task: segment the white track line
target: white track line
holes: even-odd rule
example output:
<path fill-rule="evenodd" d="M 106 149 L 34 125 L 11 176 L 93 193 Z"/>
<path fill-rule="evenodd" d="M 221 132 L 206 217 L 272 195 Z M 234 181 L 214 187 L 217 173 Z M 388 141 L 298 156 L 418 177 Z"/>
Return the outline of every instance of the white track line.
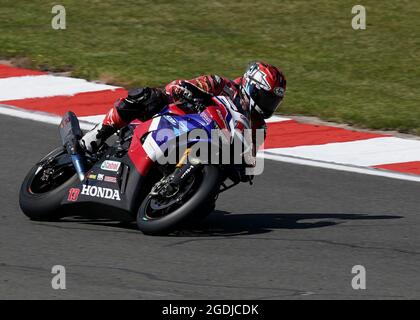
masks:
<path fill-rule="evenodd" d="M 114 90 L 120 87 L 112 86 L 90 82 L 83 79 L 45 75 L 38 76 L 33 76 L 13 77 L 0 79 L 0 101 L 14 100 L 59 96 L 66 96 L 73 95 L 78 93 L 99 91 L 108 90 Z"/>
<path fill-rule="evenodd" d="M 376 169 L 359 167 L 314 160 L 282 155 L 272 152 L 272 148 L 264 151 L 259 152 L 258 156 L 267 159 L 296 164 L 310 166 L 332 169 L 342 171 L 365 174 L 390 178 L 409 181 L 420 182 L 420 176 L 390 172 Z M 4 105 L 0 105 L 0 114 L 40 122 L 57 125 L 62 121 L 60 117 L 51 115 L 46 113 L 28 111 Z M 97 119 L 92 119 L 92 117 L 82 117 L 80 120 L 80 125 L 83 130 L 91 130 L 95 124 Z"/>
<path fill-rule="evenodd" d="M 295 147 L 270 149 L 270 153 L 285 156 L 289 156 L 327 162 L 343 164 L 362 167 L 366 167 L 385 164 L 409 162 L 416 161 L 420 161 L 420 140 L 414 140 L 404 139 L 393 137 L 381 137 L 370 139 L 346 142 L 332 143 L 321 145 L 299 146 Z"/>
<path fill-rule="evenodd" d="M 336 170 L 354 173 L 356 173 L 377 176 L 401 180 L 416 182 L 420 182 L 420 176 L 401 173 L 372 168 L 360 167 L 341 164 L 325 162 L 321 161 L 300 158 L 289 156 L 283 156 L 276 154 L 270 153 L 271 148 L 267 150 L 261 151 L 258 153 L 258 157 L 266 159 L 289 163 L 301 165 L 317 167 Z"/>
<path fill-rule="evenodd" d="M 288 121 L 289 121 L 293 119 L 289 118 L 273 115 L 275 116 L 270 117 L 270 118 L 265 120 L 266 123 L 272 123 Z"/>
<path fill-rule="evenodd" d="M 92 123 L 96 124 L 102 122 L 105 116 L 105 114 L 102 115 L 88 116 L 79 117 L 80 122 L 81 121 L 84 121 L 90 123 Z"/>
<path fill-rule="evenodd" d="M 58 126 L 62 118 L 57 116 L 46 113 L 40 112 L 35 112 L 27 111 L 9 106 L 0 105 L 0 114 L 19 118 L 24 119 L 40 122 L 56 125 Z M 89 130 L 93 128 L 96 123 L 93 123 L 89 121 L 84 121 L 82 118 L 80 121 L 80 126 L 82 130 Z"/>

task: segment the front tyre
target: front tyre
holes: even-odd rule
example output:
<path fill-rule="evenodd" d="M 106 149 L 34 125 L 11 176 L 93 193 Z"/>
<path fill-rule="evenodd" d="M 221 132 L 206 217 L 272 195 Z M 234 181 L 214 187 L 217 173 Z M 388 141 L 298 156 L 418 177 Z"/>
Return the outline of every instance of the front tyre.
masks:
<path fill-rule="evenodd" d="M 67 192 L 69 187 L 77 180 L 77 176 L 68 155 L 63 148 L 57 148 L 48 155 L 32 168 L 25 178 L 21 186 L 19 197 L 19 204 L 24 214 L 31 219 L 43 221 L 56 219 L 60 217 L 60 213 L 61 203 Z"/>
<path fill-rule="evenodd" d="M 206 165 L 194 175 L 194 181 L 186 186 L 187 191 L 180 190 L 184 193 L 180 197 L 182 201 L 178 201 L 164 209 L 160 210 L 156 208 L 156 202 L 153 195 L 149 194 L 143 201 L 138 211 L 137 218 L 137 223 L 138 227 L 144 234 L 151 235 L 160 235 L 167 234 L 174 230 L 183 223 L 199 215 L 208 214 L 208 208 L 213 206 L 215 198 L 219 191 L 220 185 L 220 169 L 216 166 L 210 165 Z M 179 196 L 174 195 L 174 198 Z"/>

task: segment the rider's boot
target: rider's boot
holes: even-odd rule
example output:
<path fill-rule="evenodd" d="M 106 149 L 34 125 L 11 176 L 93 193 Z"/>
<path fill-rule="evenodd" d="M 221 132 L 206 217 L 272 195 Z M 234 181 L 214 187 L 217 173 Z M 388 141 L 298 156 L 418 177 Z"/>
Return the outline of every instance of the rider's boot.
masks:
<path fill-rule="evenodd" d="M 98 125 L 81 139 L 80 144 L 87 152 L 96 152 L 102 144 L 113 134 L 136 118 L 145 121 L 149 119 L 155 114 L 159 112 L 163 107 L 169 103 L 169 99 L 163 90 L 154 88 L 144 87 L 146 88 L 136 88 L 129 91 L 127 97 L 123 99 L 119 99 L 108 113 L 102 123 Z"/>
<path fill-rule="evenodd" d="M 81 145 L 83 149 L 91 153 L 96 152 L 104 142 L 118 130 L 125 126 L 126 124 L 121 118 L 118 113 L 116 106 L 113 106 L 106 115 L 102 123 L 97 124 L 93 129 L 85 134 L 80 141 L 80 145 Z"/>
<path fill-rule="evenodd" d="M 96 152 L 100 147 L 110 136 L 114 134 L 117 130 L 116 128 L 108 125 L 104 125 L 103 123 L 99 123 L 90 131 L 85 134 L 80 141 L 80 145 L 81 145 L 83 149 L 91 153 Z"/>

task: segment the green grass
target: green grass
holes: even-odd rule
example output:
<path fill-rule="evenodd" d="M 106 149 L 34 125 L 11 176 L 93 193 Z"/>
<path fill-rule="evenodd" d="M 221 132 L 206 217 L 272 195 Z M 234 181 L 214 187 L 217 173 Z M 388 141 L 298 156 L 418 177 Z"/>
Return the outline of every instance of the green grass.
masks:
<path fill-rule="evenodd" d="M 212 73 L 232 77 L 240 75 L 249 61 L 261 59 L 280 66 L 284 71 L 288 80 L 288 90 L 285 102 L 279 112 L 286 114 L 314 115 L 324 119 L 375 129 L 391 129 L 420 134 L 420 2 L 408 0 L 390 1 L 349 1 L 321 0 L 317 1 L 281 0 L 205 1 L 128 1 L 102 0 L 78 1 L 74 0 L 42 1 L 2 0 L 0 11 L 0 58 L 26 57 L 32 67 L 50 70 L 70 70 L 74 76 L 98 79 L 129 86 L 142 85 L 159 86 L 178 78 L 189 78 L 205 73 Z M 364 32 L 351 29 L 351 6 L 361 3 L 366 6 L 368 27 Z M 51 29 L 51 9 L 54 4 L 63 4 L 67 10 L 67 30 L 58 31 Z"/>

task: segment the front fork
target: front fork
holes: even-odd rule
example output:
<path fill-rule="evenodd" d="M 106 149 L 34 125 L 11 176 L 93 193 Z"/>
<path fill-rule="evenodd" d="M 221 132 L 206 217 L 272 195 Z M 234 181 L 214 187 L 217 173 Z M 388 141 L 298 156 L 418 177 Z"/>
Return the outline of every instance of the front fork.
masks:
<path fill-rule="evenodd" d="M 188 157 L 191 150 L 189 147 L 184 153 L 180 160 L 176 166 L 176 169 L 166 182 L 172 192 L 174 188 L 178 188 L 194 174 L 198 170 L 202 168 L 203 164 L 199 160 L 199 159 Z M 231 168 L 226 177 L 232 180 L 233 184 L 227 186 L 223 181 L 222 186 L 220 193 L 228 190 L 242 182 L 247 182 L 251 185 L 253 184 L 253 180 L 251 176 L 246 176 L 240 169 L 236 168 Z"/>
<path fill-rule="evenodd" d="M 183 185 L 194 175 L 196 171 L 201 169 L 203 165 L 198 159 L 192 159 L 188 157 L 191 150 L 190 148 L 187 148 L 180 160 L 177 164 L 173 173 L 158 183 L 153 189 L 151 193 L 153 195 L 157 195 L 159 194 L 167 198 L 174 196 Z"/>
<path fill-rule="evenodd" d="M 180 160 L 176 166 L 176 168 L 173 174 L 172 175 L 170 183 L 175 185 L 179 185 L 183 183 L 183 181 L 187 181 L 189 177 L 191 177 L 197 170 L 201 169 L 202 165 L 200 161 L 197 159 L 192 159 L 188 157 L 191 150 L 191 148 L 187 148 L 184 153 Z"/>
<path fill-rule="evenodd" d="M 181 186 L 186 182 L 194 175 L 196 171 L 201 169 L 203 165 L 199 160 L 200 159 L 189 157 L 191 148 L 187 148 L 178 163 L 174 172 L 165 179 L 156 185 L 154 190 L 151 193 L 155 195 L 160 194 L 166 197 L 170 197 L 176 194 Z M 226 177 L 232 180 L 233 184 L 227 186 L 223 181 L 222 186 L 219 192 L 224 192 L 242 182 L 249 182 L 251 186 L 253 184 L 251 176 L 246 176 L 237 169 L 233 168 L 228 172 Z"/>

